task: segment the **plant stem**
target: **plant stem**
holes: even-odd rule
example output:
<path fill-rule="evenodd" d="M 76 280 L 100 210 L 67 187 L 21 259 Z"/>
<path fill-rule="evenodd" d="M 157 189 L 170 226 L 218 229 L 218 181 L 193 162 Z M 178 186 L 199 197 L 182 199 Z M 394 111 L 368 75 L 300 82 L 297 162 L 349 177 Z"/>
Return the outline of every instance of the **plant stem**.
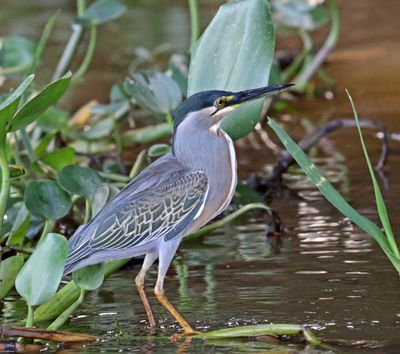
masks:
<path fill-rule="evenodd" d="M 329 53 L 335 46 L 339 37 L 340 29 L 340 20 L 338 6 L 336 0 L 328 0 L 328 4 L 330 9 L 331 17 L 331 28 L 328 36 L 325 42 L 306 69 L 297 77 L 294 81 L 297 85 L 293 88 L 298 91 L 303 91 L 305 86 L 310 79 L 322 64 L 324 60 Z"/>
<path fill-rule="evenodd" d="M 80 81 L 86 72 L 92 60 L 96 45 L 97 35 L 97 26 L 95 25 L 91 25 L 89 42 L 87 51 L 83 60 L 80 66 L 73 76 L 72 81 L 76 83 Z"/>
<path fill-rule="evenodd" d="M 78 17 L 82 16 L 85 10 L 86 6 L 86 0 L 77 0 L 77 13 Z"/>
<path fill-rule="evenodd" d="M 201 236 L 221 227 L 232 221 L 236 218 L 248 211 L 255 209 L 262 209 L 266 211 L 271 215 L 271 211 L 269 207 L 261 203 L 250 203 L 221 219 L 211 224 L 205 226 L 193 233 L 186 237 L 184 241 L 193 239 Z"/>
<path fill-rule="evenodd" d="M 39 241 L 40 242 L 44 239 L 49 232 L 51 232 L 55 224 L 55 221 L 50 219 L 45 221 L 44 227 L 41 235 Z"/>
<path fill-rule="evenodd" d="M 47 329 L 50 330 L 56 330 L 60 328 L 68 319 L 77 308 L 83 303 L 85 295 L 85 291 L 84 289 L 80 289 L 80 294 L 77 300 L 62 313 L 51 323 Z"/>
<path fill-rule="evenodd" d="M 10 181 L 10 172 L 6 154 L 6 138 L 5 136 L 1 138 L 0 145 L 0 163 L 2 175 L 1 185 L 0 198 L 0 237 L 2 234 L 2 228 L 7 205 L 8 198 L 9 198 L 11 182 Z"/>
<path fill-rule="evenodd" d="M 191 24 L 191 48 L 192 50 L 195 43 L 199 37 L 200 33 L 200 32 L 199 9 L 197 0 L 188 0 L 190 12 Z"/>
<path fill-rule="evenodd" d="M 30 139 L 25 129 L 23 127 L 19 132 L 24 146 L 29 159 L 31 163 L 35 161 L 36 159 L 36 155 L 30 141 Z"/>
<path fill-rule="evenodd" d="M 32 63 L 26 74 L 27 76 L 34 73 L 35 72 L 38 65 L 42 56 L 43 51 L 46 45 L 48 39 L 60 14 L 60 13 L 59 9 L 48 21 L 45 26 L 41 36 L 36 46 L 35 52 Z"/>
<path fill-rule="evenodd" d="M 28 305 L 28 313 L 26 323 L 26 327 L 33 327 L 34 323 L 33 308 L 31 305 Z"/>
<path fill-rule="evenodd" d="M 147 150 L 142 150 L 138 155 L 132 168 L 129 174 L 129 178 L 131 179 L 137 176 L 138 175 L 147 156 Z"/>
<path fill-rule="evenodd" d="M 86 224 L 91 220 L 91 216 L 92 212 L 91 204 L 88 198 L 85 198 L 85 213 L 84 224 Z"/>

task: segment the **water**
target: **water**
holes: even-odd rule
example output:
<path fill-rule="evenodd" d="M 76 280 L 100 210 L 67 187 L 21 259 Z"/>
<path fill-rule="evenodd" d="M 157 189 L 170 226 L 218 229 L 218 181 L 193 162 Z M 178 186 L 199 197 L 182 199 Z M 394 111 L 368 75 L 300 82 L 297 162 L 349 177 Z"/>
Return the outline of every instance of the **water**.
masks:
<path fill-rule="evenodd" d="M 313 328 L 321 339 L 334 344 L 337 352 L 350 353 L 397 353 L 400 349 L 398 332 L 400 317 L 400 296 L 398 276 L 382 252 L 370 238 L 350 223 L 324 201 L 296 167 L 284 177 L 288 188 L 273 200 L 272 206 L 279 214 L 287 231 L 284 239 L 270 241 L 265 236 L 265 215 L 257 213 L 251 213 L 230 225 L 199 240 L 182 245 L 168 274 L 165 287 L 166 293 L 197 329 L 206 330 L 238 325 L 262 323 L 300 323 Z M 351 116 L 351 109 L 344 92 L 345 87 L 350 89 L 362 116 L 382 120 L 391 131 L 400 130 L 398 97 L 400 93 L 398 1 L 386 1 L 384 6 L 373 0 L 342 2 L 342 36 L 337 49 L 331 56 L 326 70 L 338 81 L 334 100 L 306 99 L 294 103 L 295 113 L 286 119 L 286 126 L 296 138 L 304 134 L 300 119 L 306 116 L 315 127 L 326 119 Z M 148 291 L 160 327 L 157 338 L 147 336 L 146 315 L 134 288 L 134 275 L 139 271 L 139 264 L 111 276 L 100 289 L 91 293 L 64 329 L 99 335 L 103 339 L 93 346 L 64 349 L 69 352 L 138 352 L 153 353 L 170 352 L 191 353 L 216 352 L 317 352 L 300 344 L 284 344 L 278 349 L 271 344 L 258 341 L 242 341 L 210 342 L 199 340 L 173 342 L 165 338 L 178 331 L 175 323 L 150 293 L 155 281 L 156 270 L 149 272 Z M 96 60 L 84 85 L 64 103 L 74 108 L 94 97 L 105 101 L 110 84 L 123 77 L 135 46 L 146 46 L 150 48 L 167 41 L 187 46 L 188 21 L 184 1 L 171 6 L 161 5 L 157 2 L 130 2 L 130 12 L 119 23 L 108 25 L 101 30 Z M 373 192 L 355 132 L 351 130 L 341 130 L 322 142 L 313 159 L 357 210 L 376 221 Z M 72 4 L 66 1 L 41 2 L 14 2 L 5 7 L 4 18 L 0 26 L 1 33 L 37 34 L 44 22 L 57 7 L 65 8 L 67 14 L 62 20 L 50 45 L 57 50 L 68 36 L 67 24 L 73 10 Z M 251 173 L 264 172 L 274 161 L 258 134 L 238 143 L 239 170 L 243 178 Z M 399 229 L 400 176 L 398 146 L 396 142 L 391 142 L 392 155 L 385 169 L 386 196 L 395 232 Z M 9 324 L 25 315 L 24 305 L 11 293 L 2 306 L 4 318 Z M 367 142 L 373 161 L 378 158 L 380 141 L 367 131 Z M 212 5 L 201 5 L 205 19 L 215 10 Z M 115 33 L 120 35 L 115 42 Z"/>

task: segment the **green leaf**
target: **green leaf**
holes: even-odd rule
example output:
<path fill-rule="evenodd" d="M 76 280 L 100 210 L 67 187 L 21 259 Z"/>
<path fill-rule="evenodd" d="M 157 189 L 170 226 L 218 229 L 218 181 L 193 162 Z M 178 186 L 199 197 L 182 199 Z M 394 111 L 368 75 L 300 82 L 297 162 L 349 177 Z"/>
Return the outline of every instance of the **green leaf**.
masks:
<path fill-rule="evenodd" d="M 385 231 L 386 236 L 390 245 L 392 252 L 397 256 L 395 257 L 400 257 L 400 255 L 390 222 L 386 206 L 380 189 L 379 185 L 375 176 L 374 170 L 370 161 L 368 153 L 363 137 L 360 125 L 359 124 L 358 112 L 357 111 L 352 98 L 348 91 L 346 90 L 348 96 L 351 103 L 352 108 L 357 126 L 362 147 L 365 158 L 373 184 L 377 208 L 380 219 Z"/>
<path fill-rule="evenodd" d="M 29 211 L 38 218 L 48 220 L 55 220 L 65 216 L 68 212 L 72 205 L 70 197 L 55 181 L 47 180 L 30 181 L 27 185 L 25 193 L 25 203 Z"/>
<path fill-rule="evenodd" d="M 96 289 L 101 286 L 104 280 L 105 270 L 105 266 L 102 262 L 102 264 L 97 264 L 88 266 L 73 272 L 72 276 L 74 281 L 79 288 L 86 290 L 92 290 Z"/>
<path fill-rule="evenodd" d="M 323 195 L 332 205 L 373 238 L 375 239 L 386 254 L 399 273 L 400 271 L 400 258 L 393 254 L 388 241 L 380 229 L 375 224 L 365 217 L 360 214 L 353 208 L 347 202 L 328 181 L 311 161 L 308 157 L 280 126 L 271 119 L 270 118 L 268 124 L 275 132 L 288 151 L 293 157 L 313 183 L 320 191 Z"/>
<path fill-rule="evenodd" d="M 95 124 L 90 128 L 79 135 L 82 139 L 89 140 L 95 140 L 110 136 L 114 127 L 114 120 L 110 118 L 108 119 L 104 119 L 100 121 Z"/>
<path fill-rule="evenodd" d="M 17 36 L 10 36 L 5 38 L 4 39 L 0 51 L 0 72 L 3 74 L 14 74 L 23 72 L 31 66 L 35 49 L 35 43 L 32 41 L 23 37 Z"/>
<path fill-rule="evenodd" d="M 65 166 L 59 173 L 58 176 L 58 182 L 61 187 L 65 190 L 72 194 L 82 196 L 88 199 L 92 197 L 96 190 L 102 182 L 101 178 L 96 171 L 91 169 L 75 165 Z"/>
<path fill-rule="evenodd" d="M 18 273 L 22 267 L 24 263 L 24 259 L 21 255 L 17 255 L 6 259 L 0 262 L 0 300 L 4 298 L 13 287 Z"/>
<path fill-rule="evenodd" d="M 100 25 L 118 18 L 123 15 L 127 8 L 121 1 L 117 0 L 98 0 L 91 4 L 86 10 L 80 19 L 85 21 L 89 21 L 91 24 Z"/>
<path fill-rule="evenodd" d="M 40 305 L 46 302 L 54 295 L 57 290 L 63 274 L 64 268 L 68 253 L 68 242 L 64 236 L 54 233 L 49 233 L 38 245 L 36 249 L 18 274 L 15 285 L 18 292 L 30 306 Z"/>
<path fill-rule="evenodd" d="M 54 81 L 47 86 L 40 92 L 34 97 L 24 104 L 18 111 L 15 115 L 11 124 L 10 130 L 13 131 L 23 128 L 33 122 L 51 106 L 55 104 L 64 94 L 68 87 L 71 79 L 71 73 L 68 73 L 59 79 Z"/>
<path fill-rule="evenodd" d="M 269 6 L 265 0 L 240 0 L 222 5 L 194 48 L 189 70 L 188 89 L 188 96 L 201 91 L 218 89 L 232 91 L 240 91 L 264 86 L 268 84 L 270 70 L 273 58 L 274 48 L 274 31 Z M 222 122 L 222 126 L 233 139 L 241 138 L 253 130 L 259 119 L 263 103 L 263 99 L 244 104 L 226 116 Z"/>
<path fill-rule="evenodd" d="M 287 0 L 283 1 L 279 0 L 273 0 L 271 3 L 273 14 L 274 23 L 279 25 L 297 29 L 303 29 L 308 31 L 312 31 L 328 23 L 330 16 L 329 10 L 321 5 L 315 5 L 306 0 Z"/>
<path fill-rule="evenodd" d="M 40 116 L 36 122 L 39 127 L 45 132 L 63 131 L 67 129 L 67 123 L 69 114 L 65 111 L 58 108 L 53 105 L 42 114 Z"/>
<path fill-rule="evenodd" d="M 239 180 L 235 191 L 234 198 L 235 203 L 239 205 L 244 205 L 252 203 L 264 203 L 263 199 L 254 189 L 249 186 L 245 184 L 240 180 Z"/>
<path fill-rule="evenodd" d="M 74 164 L 76 159 L 75 152 L 75 151 L 72 147 L 66 146 L 68 147 L 61 148 L 49 153 L 45 154 L 40 157 L 40 160 L 54 169 L 58 171 L 68 165 Z"/>
<path fill-rule="evenodd" d="M 25 237 L 29 229 L 30 215 L 24 203 L 20 202 L 21 206 L 15 219 L 14 223 L 10 232 L 10 235 L 7 241 L 7 245 L 18 245 L 22 244 Z"/>
<path fill-rule="evenodd" d="M 32 82 L 34 78 L 34 75 L 32 74 L 22 81 L 19 85 L 5 100 L 0 103 L 0 111 L 1 111 L 12 103 L 19 99 L 24 92 L 29 86 Z"/>
<path fill-rule="evenodd" d="M 96 190 L 92 198 L 92 218 L 94 218 L 97 214 L 105 205 L 107 203 L 113 199 L 119 192 L 118 188 L 117 188 L 110 184 L 105 183 L 101 183 Z"/>
<path fill-rule="evenodd" d="M 148 156 L 153 157 L 158 157 L 163 155 L 171 151 L 171 146 L 167 144 L 154 144 L 156 145 L 152 145 L 148 150 Z"/>
<path fill-rule="evenodd" d="M 165 115 L 169 113 L 178 106 L 182 99 L 182 95 L 178 84 L 166 74 L 150 70 L 146 70 L 134 73 L 132 76 L 126 78 L 124 84 L 124 88 L 127 94 L 134 98 L 136 102 L 140 107 L 157 116 L 161 115 Z"/>

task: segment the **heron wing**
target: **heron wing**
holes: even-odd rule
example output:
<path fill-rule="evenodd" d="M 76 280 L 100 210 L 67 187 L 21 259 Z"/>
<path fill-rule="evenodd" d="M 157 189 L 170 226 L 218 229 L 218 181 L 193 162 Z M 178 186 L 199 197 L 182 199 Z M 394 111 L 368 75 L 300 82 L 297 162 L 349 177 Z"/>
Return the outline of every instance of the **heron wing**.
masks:
<path fill-rule="evenodd" d="M 148 189 L 132 195 L 127 194 L 124 198 L 118 197 L 118 203 L 111 202 L 108 208 L 98 214 L 92 222 L 90 228 L 85 233 L 92 229 L 91 236 L 81 238 L 82 242 L 78 244 L 74 242 L 76 248 L 70 251 L 67 263 L 74 263 L 90 253 L 100 250 L 120 250 L 131 249 L 161 237 L 168 241 L 181 234 L 192 220 L 198 215 L 204 205 L 208 189 L 207 175 L 201 171 L 190 171 L 184 170 L 174 172 L 167 180 L 153 188 Z"/>

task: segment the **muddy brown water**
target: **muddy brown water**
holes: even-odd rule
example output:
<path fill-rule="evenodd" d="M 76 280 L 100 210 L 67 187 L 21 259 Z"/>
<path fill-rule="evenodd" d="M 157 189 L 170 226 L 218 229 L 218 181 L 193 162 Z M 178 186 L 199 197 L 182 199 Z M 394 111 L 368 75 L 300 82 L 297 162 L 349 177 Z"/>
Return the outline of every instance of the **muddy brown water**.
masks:
<path fill-rule="evenodd" d="M 265 235 L 265 218 L 258 214 L 250 214 L 194 243 L 182 245 L 168 275 L 165 289 L 170 298 L 198 330 L 208 330 L 237 325 L 264 323 L 299 323 L 313 328 L 321 339 L 334 343 L 337 352 L 352 353 L 400 353 L 400 285 L 398 275 L 381 251 L 371 239 L 332 208 L 312 187 L 297 167 L 284 176 L 288 187 L 282 196 L 273 200 L 272 207 L 280 214 L 288 233 L 279 247 L 267 242 Z M 306 125 L 318 125 L 328 119 L 351 116 L 351 110 L 343 89 L 350 88 L 361 116 L 380 120 L 392 131 L 400 131 L 400 20 L 400 4 L 397 0 L 341 1 L 342 33 L 337 49 L 330 55 L 326 70 L 337 82 L 334 99 L 305 99 L 291 104 L 294 110 L 291 116 L 280 117 L 294 137 L 301 138 Z M 69 350 L 73 352 L 142 352 L 146 353 L 179 352 L 201 353 L 206 352 L 318 352 L 302 345 L 289 344 L 278 347 L 258 341 L 211 341 L 173 342 L 163 338 L 147 336 L 146 317 L 133 285 L 133 278 L 139 266 L 113 274 L 99 290 L 91 293 L 64 329 L 100 335 L 103 339 L 95 345 Z M 96 58 L 84 84 L 70 93 L 64 104 L 72 109 L 93 98 L 105 101 L 110 84 L 123 77 L 136 46 L 152 48 L 168 41 L 174 49 L 184 49 L 188 43 L 189 24 L 185 1 L 175 1 L 174 5 L 153 1 L 129 1 L 129 13 L 117 23 L 107 25 L 100 30 Z M 373 192 L 356 133 L 352 130 L 341 130 L 324 140 L 313 153 L 313 159 L 335 185 L 360 212 L 376 221 Z M 25 35 L 37 37 L 46 19 L 59 7 L 63 9 L 63 16 L 50 43 L 52 50 L 58 52 L 69 35 L 67 23 L 73 16 L 73 3 L 69 1 L 4 1 L 0 15 L 0 33 Z M 245 178 L 249 173 L 267 171 L 275 159 L 258 134 L 238 143 L 239 172 Z M 386 187 L 384 192 L 395 232 L 399 232 L 400 196 L 399 142 L 392 141 L 390 158 L 381 181 Z M 13 292 L 1 306 L 3 319 L 10 324 L 26 315 L 23 304 Z M 159 323 L 159 336 L 169 336 L 178 330 L 175 323 L 150 295 Z M 373 160 L 378 157 L 380 142 L 372 132 L 366 132 L 368 146 Z M 201 6 L 205 24 L 216 7 L 207 2 Z M 152 270 L 148 283 L 149 291 L 154 284 L 156 271 Z M 57 55 L 49 55 L 46 64 L 54 63 Z M 40 76 L 50 77 L 50 69 L 44 69 Z"/>

